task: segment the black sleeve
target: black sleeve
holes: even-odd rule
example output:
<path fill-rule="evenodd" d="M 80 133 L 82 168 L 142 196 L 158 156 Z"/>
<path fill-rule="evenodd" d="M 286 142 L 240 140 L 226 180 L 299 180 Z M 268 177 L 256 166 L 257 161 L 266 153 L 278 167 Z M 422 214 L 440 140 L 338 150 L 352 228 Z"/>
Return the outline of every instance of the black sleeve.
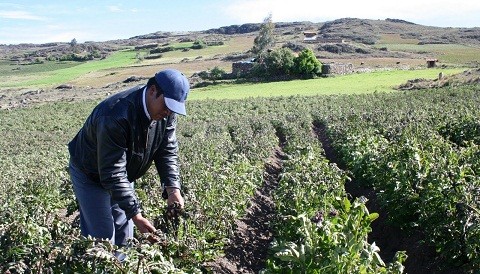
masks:
<path fill-rule="evenodd" d="M 124 210 L 128 219 L 129 219 L 140 212 L 140 207 L 138 201 L 131 183 L 128 179 L 126 166 L 127 162 L 127 141 L 129 129 L 128 124 L 125 120 L 118 120 L 109 116 L 99 117 L 96 124 L 97 130 L 97 149 L 98 169 L 100 178 L 100 182 L 104 188 L 110 191 L 113 201 L 117 202 L 120 208 Z"/>
<path fill-rule="evenodd" d="M 180 189 L 181 187 L 179 166 L 178 159 L 178 144 L 176 136 L 176 131 L 177 119 L 176 114 L 172 114 L 168 119 L 166 127 L 161 146 L 157 151 L 154 159 L 157 170 L 160 176 L 162 185 L 165 187 L 174 187 Z"/>

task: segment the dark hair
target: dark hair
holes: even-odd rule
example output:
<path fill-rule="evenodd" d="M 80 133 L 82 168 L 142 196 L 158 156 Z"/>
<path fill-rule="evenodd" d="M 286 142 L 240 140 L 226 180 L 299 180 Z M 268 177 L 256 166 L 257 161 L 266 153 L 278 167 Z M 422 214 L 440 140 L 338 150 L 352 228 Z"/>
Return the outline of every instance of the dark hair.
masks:
<path fill-rule="evenodd" d="M 157 92 L 156 97 L 158 98 L 161 94 L 162 96 L 163 92 L 162 90 L 155 79 L 155 77 L 152 77 L 148 80 L 147 85 L 147 89 L 148 89 L 153 85 L 155 85 Z"/>

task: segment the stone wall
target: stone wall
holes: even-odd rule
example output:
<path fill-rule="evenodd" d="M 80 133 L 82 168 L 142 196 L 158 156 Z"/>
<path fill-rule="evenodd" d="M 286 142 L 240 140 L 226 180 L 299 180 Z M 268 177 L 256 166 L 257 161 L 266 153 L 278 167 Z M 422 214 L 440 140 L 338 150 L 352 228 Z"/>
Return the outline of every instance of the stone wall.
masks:
<path fill-rule="evenodd" d="M 354 66 L 350 63 L 346 64 L 338 63 L 332 63 L 328 64 L 322 64 L 322 75 L 340 75 L 349 74 L 354 72 Z M 254 62 L 246 61 L 236 62 L 232 63 L 232 76 L 236 77 L 237 76 L 242 76 L 246 75 L 251 72 L 255 64 Z"/>
<path fill-rule="evenodd" d="M 239 61 L 241 62 L 236 62 L 232 63 L 232 75 L 236 76 L 240 76 L 248 74 L 252 69 L 254 65 L 254 62 L 244 61 Z"/>
<path fill-rule="evenodd" d="M 353 64 L 349 63 L 347 64 L 335 63 L 332 63 L 328 64 L 322 64 L 322 74 L 326 75 L 337 74 L 335 75 L 340 75 L 349 74 L 354 72 L 354 68 Z"/>

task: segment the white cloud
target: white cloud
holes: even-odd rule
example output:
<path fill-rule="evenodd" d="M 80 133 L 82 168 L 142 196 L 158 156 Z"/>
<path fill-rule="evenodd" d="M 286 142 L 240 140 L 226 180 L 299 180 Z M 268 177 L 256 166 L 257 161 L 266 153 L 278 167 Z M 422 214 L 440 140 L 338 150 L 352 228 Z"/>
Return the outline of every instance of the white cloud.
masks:
<path fill-rule="evenodd" d="M 226 13 L 228 17 L 234 19 L 239 22 L 248 23 L 260 22 L 271 13 L 273 22 L 306 21 L 319 22 L 348 17 L 353 17 L 367 19 L 377 19 L 394 18 L 407 20 L 415 22 L 428 22 L 430 18 L 435 19 L 443 18 L 450 23 L 456 20 L 470 26 L 480 26 L 480 1 L 476 1 L 460 0 L 456 1 L 446 0 L 409 0 L 397 1 L 369 0 L 361 1 L 355 0 L 333 1 L 335 2 L 316 0 L 298 0 L 294 1 L 280 0 L 237 0 L 226 3 L 222 9 Z M 466 22 L 461 18 L 479 18 L 470 22 Z"/>
<path fill-rule="evenodd" d="M 16 4 L 18 3 L 14 3 L 2 2 L 4 3 L 0 3 L 0 7 L 4 8 L 13 9 L 24 9 L 25 7 L 24 5 Z"/>
<path fill-rule="evenodd" d="M 76 38 L 78 42 L 83 42 L 87 40 L 94 40 L 98 38 L 99 34 L 96 29 L 87 29 L 83 26 L 73 26 L 61 24 L 47 24 L 43 25 L 33 24 L 22 26 L 12 26 L 0 28 L 0 44 L 36 43 L 59 42 L 69 42 L 74 38 Z"/>
<path fill-rule="evenodd" d="M 112 12 L 122 12 L 123 10 L 118 6 L 107 6 L 108 10 Z"/>
<path fill-rule="evenodd" d="M 0 11 L 0 18 L 12 19 L 19 20 L 35 20 L 42 21 L 47 19 L 45 18 L 40 16 L 34 15 L 28 12 L 24 11 Z"/>

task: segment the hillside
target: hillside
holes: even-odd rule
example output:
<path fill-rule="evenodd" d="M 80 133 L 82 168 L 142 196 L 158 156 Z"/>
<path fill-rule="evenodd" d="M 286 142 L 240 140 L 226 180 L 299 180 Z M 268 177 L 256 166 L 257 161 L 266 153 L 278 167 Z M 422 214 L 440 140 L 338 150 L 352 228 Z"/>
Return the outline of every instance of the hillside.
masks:
<path fill-rule="evenodd" d="M 340 38 L 369 45 L 373 45 L 379 43 L 384 35 L 397 35 L 401 38 L 406 40 L 411 39 L 417 40 L 419 44 L 472 44 L 476 45 L 480 44 L 480 28 L 446 28 L 421 25 L 399 19 L 392 19 L 378 20 L 351 18 L 342 18 L 337 20 L 320 23 L 303 22 L 283 23 L 275 23 L 278 34 L 298 34 L 304 31 L 316 31 L 322 36 L 326 38 Z M 204 31 L 204 33 L 224 34 L 228 35 L 237 34 L 244 34 L 254 32 L 259 30 L 261 24 L 246 24 L 242 25 L 235 25 L 217 28 Z"/>
<path fill-rule="evenodd" d="M 0 88 L 53 87 L 63 84 L 79 87 L 89 86 L 99 88 L 122 82 L 133 76 L 146 77 L 158 70 L 167 67 L 175 67 L 185 72 L 189 77 L 203 71 L 218 67 L 229 73 L 233 62 L 252 58 L 250 51 L 261 24 L 241 24 L 194 32 L 167 32 L 161 31 L 118 40 L 77 43 L 73 38 L 71 42 L 56 42 L 41 44 L 0 45 Z M 288 47 L 296 53 L 306 48 L 311 48 L 322 63 L 348 63 L 353 65 L 354 71 L 361 72 L 382 69 L 408 69 L 425 68 L 427 58 L 438 60 L 437 66 L 448 67 L 478 67 L 480 63 L 480 28 L 445 28 L 425 26 L 398 19 L 375 20 L 351 18 L 345 18 L 321 23 L 303 22 L 275 22 L 276 47 Z M 304 41 L 304 32 L 315 32 L 319 39 L 313 42 Z M 207 48 L 194 49 L 193 44 L 198 41 L 203 41 Z"/>

